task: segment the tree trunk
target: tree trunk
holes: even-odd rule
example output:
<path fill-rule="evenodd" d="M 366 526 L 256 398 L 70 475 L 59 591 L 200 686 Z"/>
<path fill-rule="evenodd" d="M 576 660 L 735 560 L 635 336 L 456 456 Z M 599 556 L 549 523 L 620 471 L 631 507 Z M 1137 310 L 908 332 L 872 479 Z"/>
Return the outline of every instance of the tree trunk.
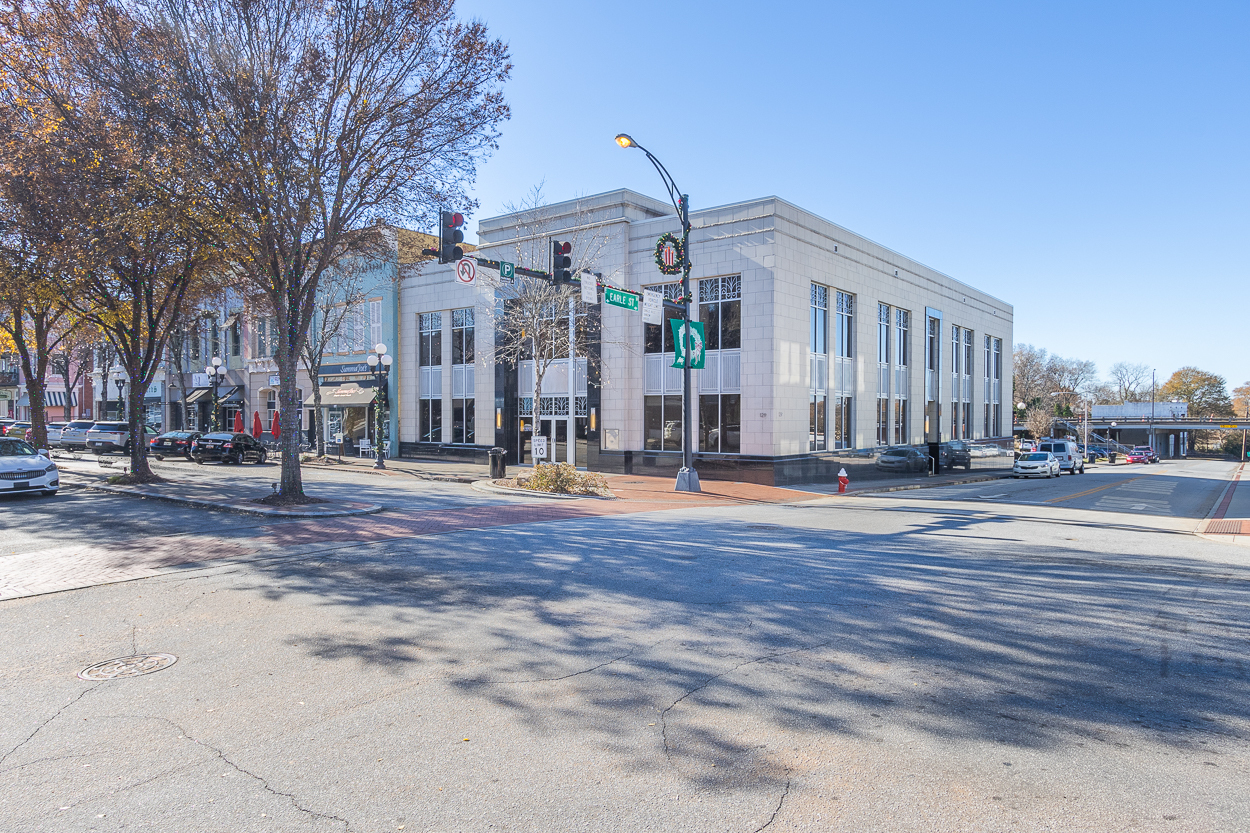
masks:
<path fill-rule="evenodd" d="M 145 423 L 143 405 L 149 383 L 130 377 L 127 397 L 130 465 L 132 478 L 139 481 L 146 482 L 158 479 L 151 470 L 148 463 L 147 446 L 143 430 Z"/>
<path fill-rule="evenodd" d="M 279 406 L 281 413 L 281 436 L 279 446 L 281 468 L 279 493 L 284 499 L 294 502 L 302 501 L 305 497 L 302 485 L 299 450 L 300 438 L 300 407 L 302 403 L 297 402 L 297 383 L 298 361 L 296 352 L 292 348 L 285 331 L 280 339 L 277 359 L 280 381 Z"/>
<path fill-rule="evenodd" d="M 324 457 L 326 453 L 325 444 L 325 427 L 323 423 L 321 390 L 317 374 L 312 376 L 312 389 L 314 404 L 314 427 L 318 457 Z"/>
<path fill-rule="evenodd" d="M 47 448 L 47 434 L 45 404 L 46 398 L 46 378 L 49 359 L 47 347 L 48 332 L 41 319 L 37 317 L 31 322 L 35 339 L 35 351 L 33 357 L 28 343 L 24 336 L 24 327 L 21 321 L 17 319 L 14 336 L 27 386 L 27 395 L 30 403 L 33 443 L 37 449 Z"/>

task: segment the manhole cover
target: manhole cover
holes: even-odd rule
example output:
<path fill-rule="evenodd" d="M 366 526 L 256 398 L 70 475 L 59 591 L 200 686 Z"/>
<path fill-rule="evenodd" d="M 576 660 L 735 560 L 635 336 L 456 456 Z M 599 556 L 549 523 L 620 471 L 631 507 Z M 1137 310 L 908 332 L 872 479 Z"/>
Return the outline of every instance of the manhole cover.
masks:
<path fill-rule="evenodd" d="M 139 676 L 155 672 L 171 666 L 177 661 L 177 657 L 163 653 L 137 655 L 108 660 L 94 664 L 79 672 L 78 677 L 84 680 L 98 681 Z"/>

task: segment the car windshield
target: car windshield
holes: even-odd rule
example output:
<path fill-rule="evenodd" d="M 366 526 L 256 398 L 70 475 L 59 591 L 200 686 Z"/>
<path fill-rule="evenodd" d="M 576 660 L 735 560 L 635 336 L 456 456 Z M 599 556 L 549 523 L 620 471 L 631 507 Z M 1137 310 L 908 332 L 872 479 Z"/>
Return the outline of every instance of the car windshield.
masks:
<path fill-rule="evenodd" d="M 125 423 L 97 423 L 93 425 L 93 430 L 97 431 L 112 432 L 126 432 L 129 426 Z"/>
<path fill-rule="evenodd" d="M 1028 461 L 1045 461 L 1048 456 L 1046 453 L 1031 453 L 1024 456 L 1020 459 Z"/>
<path fill-rule="evenodd" d="M 164 437 L 171 438 L 186 438 L 192 435 L 190 432 L 170 432 L 163 435 Z"/>
<path fill-rule="evenodd" d="M 31 456 L 36 454 L 35 448 L 23 441 L 6 440 L 0 443 L 0 456 Z"/>
<path fill-rule="evenodd" d="M 233 439 L 234 435 L 229 433 L 210 433 L 202 436 L 201 439 L 224 440 L 228 440 Z"/>
<path fill-rule="evenodd" d="M 66 427 L 73 429 L 90 429 L 95 423 L 88 421 L 76 421 L 71 423 Z"/>

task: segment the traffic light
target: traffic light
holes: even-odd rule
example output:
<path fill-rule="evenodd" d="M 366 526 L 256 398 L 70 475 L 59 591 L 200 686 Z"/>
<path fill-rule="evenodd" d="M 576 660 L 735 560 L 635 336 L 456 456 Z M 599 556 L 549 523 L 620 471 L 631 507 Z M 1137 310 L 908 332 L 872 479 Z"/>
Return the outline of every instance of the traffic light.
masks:
<path fill-rule="evenodd" d="M 552 241 L 552 253 L 551 270 L 554 285 L 572 284 L 572 274 L 569 270 L 572 258 L 568 255 L 571 251 L 571 242 Z"/>
<path fill-rule="evenodd" d="M 438 262 L 442 264 L 453 263 L 463 257 L 463 250 L 458 244 L 463 242 L 464 234 L 460 227 L 464 225 L 464 218 L 461 213 L 444 210 L 440 211 L 439 250 Z"/>

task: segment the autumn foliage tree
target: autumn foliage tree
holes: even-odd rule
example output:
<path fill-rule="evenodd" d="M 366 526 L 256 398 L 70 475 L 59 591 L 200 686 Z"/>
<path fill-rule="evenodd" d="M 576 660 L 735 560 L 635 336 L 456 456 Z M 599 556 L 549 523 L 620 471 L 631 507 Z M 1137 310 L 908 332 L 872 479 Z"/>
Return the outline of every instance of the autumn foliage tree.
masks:
<path fill-rule="evenodd" d="M 305 501 L 299 467 L 299 407 L 296 379 L 300 354 L 317 311 L 319 284 L 326 271 L 348 254 L 367 252 L 377 239 L 369 230 L 377 219 L 402 221 L 433 216 L 440 205 L 470 206 L 462 190 L 473 177 L 478 159 L 495 147 L 499 124 L 509 115 L 500 88 L 512 69 L 505 44 L 489 38 L 484 24 L 456 20 L 453 0 L 330 0 L 152 0 L 147 7 L 150 23 L 168 37 L 170 105 L 160 119 L 193 129 L 194 168 L 205 179 L 200 194 L 228 223 L 224 244 L 241 279 L 269 302 L 278 330 L 276 361 L 280 377 L 281 455 L 280 501 Z M 109 59 L 120 68 L 128 59 L 123 49 Z"/>
<path fill-rule="evenodd" d="M 4 196 L 19 234 L 29 241 L 44 272 L 42 285 L 63 300 L 80 320 L 101 330 L 115 350 L 128 379 L 129 444 L 132 480 L 152 480 L 142 434 L 144 397 L 163 358 L 168 337 L 192 282 L 209 275 L 219 263 L 222 223 L 206 202 L 192 197 L 199 187 L 185 135 L 151 116 L 167 109 L 162 34 L 109 3 L 49 3 L 41 7 L 10 7 L 0 19 L 0 47 L 5 75 L 0 90 L 6 108 L 0 119 Z M 113 67 L 108 60 L 123 49 L 128 57 L 124 67 Z"/>

